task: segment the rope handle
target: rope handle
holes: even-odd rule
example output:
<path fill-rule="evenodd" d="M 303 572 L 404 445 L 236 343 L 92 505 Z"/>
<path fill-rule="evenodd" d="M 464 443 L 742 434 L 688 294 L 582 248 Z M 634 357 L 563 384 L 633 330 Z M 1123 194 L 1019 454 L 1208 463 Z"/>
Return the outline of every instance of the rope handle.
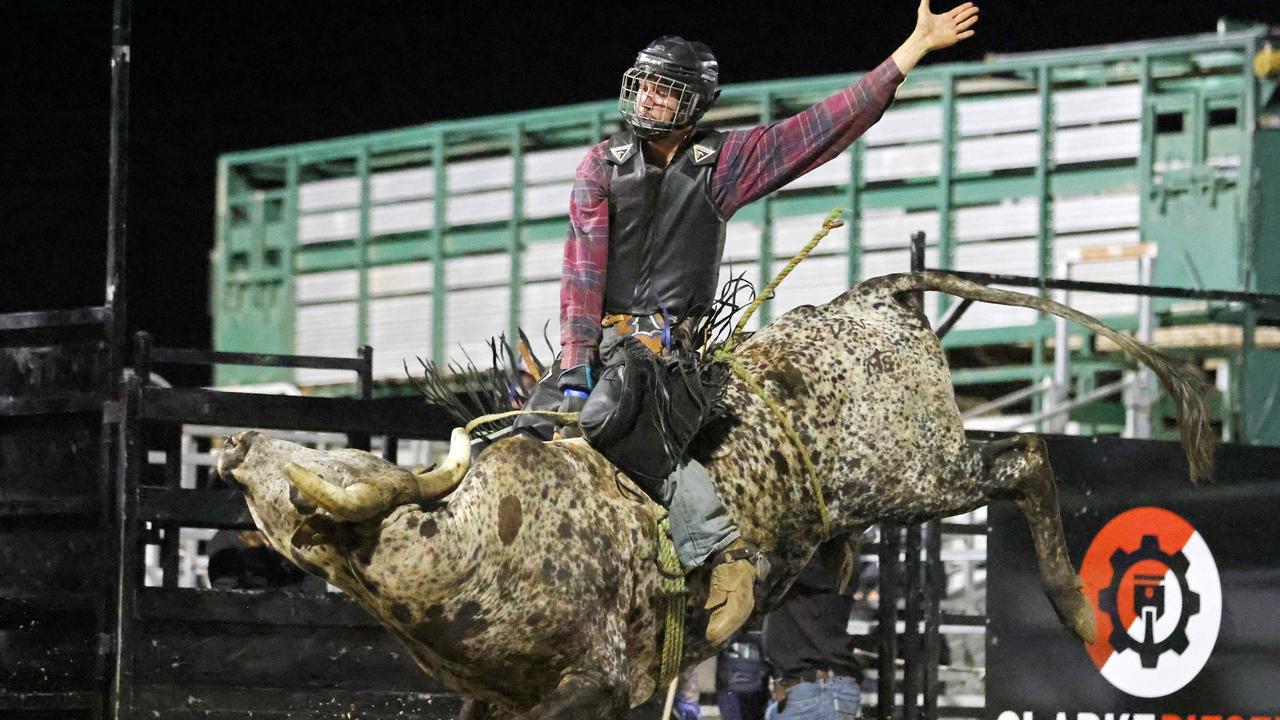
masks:
<path fill-rule="evenodd" d="M 484 415 L 473 419 L 463 428 L 469 437 L 473 430 L 480 425 L 521 415 L 538 414 L 550 417 L 565 425 L 578 421 L 580 413 L 574 412 L 568 413 L 548 410 L 522 409 Z"/>

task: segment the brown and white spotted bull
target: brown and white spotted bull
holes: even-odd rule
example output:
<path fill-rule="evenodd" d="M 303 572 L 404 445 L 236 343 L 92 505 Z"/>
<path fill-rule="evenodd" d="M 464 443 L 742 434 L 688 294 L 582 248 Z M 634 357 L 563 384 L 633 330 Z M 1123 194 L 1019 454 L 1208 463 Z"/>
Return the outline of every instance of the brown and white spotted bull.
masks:
<path fill-rule="evenodd" d="M 360 451 L 318 452 L 249 431 L 231 439 L 218 465 L 243 487 L 256 521 L 274 547 L 301 567 L 350 593 L 404 642 L 423 669 L 469 698 L 472 717 L 529 718 L 617 718 L 652 694 L 657 682 L 663 611 L 653 512 L 603 458 L 579 440 L 545 443 L 518 436 L 493 444 L 467 470 L 467 437 L 457 431 L 450 460 L 434 471 L 416 475 Z M 934 290 L 983 301 L 1032 307 L 1060 315 L 1108 337 L 1155 371 L 1178 404 L 1193 479 L 1210 471 L 1212 445 L 1196 375 L 1088 316 L 1041 298 L 987 288 L 938 272 L 872 278 L 823 306 L 795 308 L 738 346 L 738 358 L 789 416 L 800 442 L 792 441 L 760 396 L 736 379 L 726 391 L 730 412 L 702 431 L 690 452 L 706 465 L 742 533 L 771 558 L 774 599 L 816 550 L 842 549 L 874 523 L 909 524 L 960 513 L 1000 498 L 1015 501 L 1030 525 L 1045 591 L 1065 626 L 1085 642 L 1094 639 L 1094 620 L 1065 549 L 1053 478 L 1043 442 L 1032 434 L 990 444 L 966 440 L 941 344 L 910 299 L 912 292 Z M 684 661 L 692 664 L 715 652 L 702 642 L 707 571 L 691 574 Z M 830 512 L 830 533 L 824 537 L 815 486 Z M 805 452 L 818 477 L 806 477 Z"/>

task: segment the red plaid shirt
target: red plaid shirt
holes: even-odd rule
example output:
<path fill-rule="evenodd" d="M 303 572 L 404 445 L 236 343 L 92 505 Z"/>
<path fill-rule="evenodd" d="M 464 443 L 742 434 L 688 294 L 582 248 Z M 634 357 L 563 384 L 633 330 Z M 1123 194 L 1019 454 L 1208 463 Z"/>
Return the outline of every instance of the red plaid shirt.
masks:
<path fill-rule="evenodd" d="M 882 116 L 904 76 L 890 57 L 856 83 L 798 114 L 770 125 L 726 132 L 711 183 L 711 195 L 723 218 L 729 219 L 740 208 L 774 191 L 839 155 Z M 600 339 L 608 255 L 610 167 L 606 160 L 607 140 L 593 147 L 579 166 L 570 201 L 570 226 L 564 254 L 561 294 L 561 316 L 562 368 L 567 369 L 594 361 Z"/>

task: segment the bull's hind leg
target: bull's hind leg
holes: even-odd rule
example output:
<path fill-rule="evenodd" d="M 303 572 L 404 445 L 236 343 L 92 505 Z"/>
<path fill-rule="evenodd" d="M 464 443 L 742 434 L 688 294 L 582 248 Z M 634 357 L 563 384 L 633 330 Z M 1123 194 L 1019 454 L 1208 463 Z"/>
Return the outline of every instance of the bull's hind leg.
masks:
<path fill-rule="evenodd" d="M 986 464 L 987 479 L 992 489 L 992 497 L 1011 499 L 1023 514 L 1031 530 L 1042 583 L 1062 623 L 1086 643 L 1092 643 L 1096 633 L 1094 613 L 1081 591 L 1082 583 L 1068 557 L 1061 519 L 1056 486 L 1043 439 L 1034 435 L 1022 435 L 1007 441 L 988 443 L 981 451 Z"/>

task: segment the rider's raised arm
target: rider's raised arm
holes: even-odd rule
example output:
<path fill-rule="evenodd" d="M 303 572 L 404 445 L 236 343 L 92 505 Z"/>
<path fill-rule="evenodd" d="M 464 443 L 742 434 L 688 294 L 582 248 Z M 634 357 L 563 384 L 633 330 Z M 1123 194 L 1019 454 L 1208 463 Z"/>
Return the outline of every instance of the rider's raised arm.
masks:
<path fill-rule="evenodd" d="M 712 182 L 713 197 L 723 217 L 728 217 L 745 205 L 781 187 L 839 155 L 881 117 L 891 102 L 898 86 L 924 55 L 931 51 L 948 47 L 974 34 L 972 27 L 978 20 L 978 8 L 972 3 L 965 3 L 945 13 L 933 14 L 929 9 L 928 0 L 921 0 L 914 31 L 891 56 L 856 82 L 800 113 L 784 120 L 765 126 L 727 133 Z"/>

